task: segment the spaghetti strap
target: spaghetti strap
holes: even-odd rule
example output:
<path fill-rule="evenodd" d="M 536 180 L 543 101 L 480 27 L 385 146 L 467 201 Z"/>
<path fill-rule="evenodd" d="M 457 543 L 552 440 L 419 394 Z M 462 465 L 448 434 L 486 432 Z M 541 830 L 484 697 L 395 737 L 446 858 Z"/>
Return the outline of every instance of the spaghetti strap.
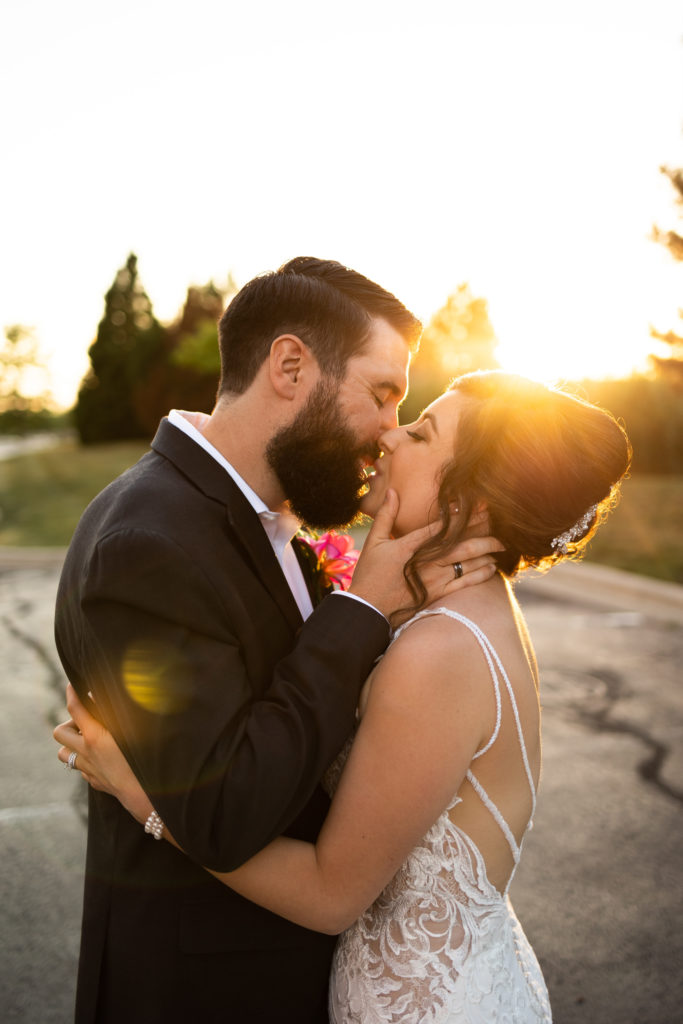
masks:
<path fill-rule="evenodd" d="M 478 751 L 474 756 L 476 758 L 484 754 L 493 744 L 498 736 L 501 723 L 501 694 L 496 671 L 493 662 L 493 658 L 497 660 L 497 655 L 492 645 L 486 636 L 475 623 L 458 613 L 446 608 L 441 607 L 420 612 L 401 626 L 394 634 L 392 642 L 396 640 L 404 630 L 421 618 L 443 614 L 460 622 L 472 632 L 477 640 L 485 656 L 494 684 L 496 707 L 496 723 L 492 734 L 485 746 Z"/>
<path fill-rule="evenodd" d="M 521 856 L 521 846 L 518 845 L 510 828 L 496 804 L 492 801 L 487 792 L 476 777 L 469 769 L 465 775 L 486 807 L 495 819 L 507 841 L 510 848 L 515 866 L 517 865 Z"/>
<path fill-rule="evenodd" d="M 531 795 L 532 807 L 531 814 L 525 832 L 531 827 L 536 808 L 536 791 L 530 766 L 518 709 L 513 689 L 508 676 L 492 643 L 476 623 L 459 613 L 443 607 L 421 611 L 398 629 L 394 636 L 393 641 L 408 627 L 421 618 L 437 615 L 444 615 L 459 622 L 472 632 L 484 654 L 489 668 L 494 688 L 496 707 L 496 723 L 491 736 L 485 745 L 473 755 L 473 761 L 485 754 L 493 745 L 499 734 L 502 714 L 500 678 L 504 681 L 512 709 L 525 772 Z M 466 777 L 500 828 L 510 848 L 516 868 L 520 858 L 522 843 L 518 845 L 508 825 L 499 809 L 471 770 L 468 769 Z M 506 893 L 512 879 L 511 875 L 506 888 Z"/>

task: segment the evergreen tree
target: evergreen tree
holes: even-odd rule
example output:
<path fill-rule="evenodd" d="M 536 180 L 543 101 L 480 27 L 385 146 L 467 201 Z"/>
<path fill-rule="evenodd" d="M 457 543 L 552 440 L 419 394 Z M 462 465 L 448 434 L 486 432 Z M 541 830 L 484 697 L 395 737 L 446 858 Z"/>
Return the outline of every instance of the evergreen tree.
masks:
<path fill-rule="evenodd" d="M 683 332 L 672 330 L 663 332 L 650 328 L 651 336 L 669 346 L 670 352 L 668 357 L 651 356 L 651 360 L 659 374 L 666 377 L 676 386 L 683 389 Z M 666 246 L 674 259 L 683 263 L 683 236 L 675 230 L 663 231 L 656 227 L 652 230 L 654 240 Z M 664 167 L 660 169 L 669 179 L 676 193 L 676 204 L 683 208 L 683 169 L 672 169 Z M 683 308 L 678 314 L 683 320 Z"/>
<path fill-rule="evenodd" d="M 163 353 L 142 380 L 135 392 L 134 405 L 137 417 L 151 435 L 161 419 L 173 407 L 209 412 L 214 408 L 220 369 L 217 323 L 224 310 L 226 292 L 234 293 L 238 290 L 229 277 L 226 290 L 219 289 L 212 281 L 203 286 L 188 287 L 185 303 L 179 317 L 164 330 Z"/>
<path fill-rule="evenodd" d="M 498 364 L 494 353 L 497 346 L 497 339 L 489 317 L 487 300 L 474 296 L 469 285 L 463 282 L 448 298 L 445 304 L 432 317 L 423 334 L 419 350 L 411 365 L 409 394 L 401 410 L 401 422 L 408 422 L 416 418 L 425 406 L 439 396 L 454 377 L 474 370 L 495 368 Z"/>
<path fill-rule="evenodd" d="M 162 351 L 164 330 L 153 315 L 152 305 L 139 280 L 136 255 L 130 254 L 124 267 L 119 270 L 105 298 L 105 313 L 99 325 L 96 338 L 89 350 L 91 366 L 81 384 L 75 409 L 75 422 L 83 444 L 150 436 L 149 432 L 141 422 L 135 410 L 134 396 L 138 386 Z"/>

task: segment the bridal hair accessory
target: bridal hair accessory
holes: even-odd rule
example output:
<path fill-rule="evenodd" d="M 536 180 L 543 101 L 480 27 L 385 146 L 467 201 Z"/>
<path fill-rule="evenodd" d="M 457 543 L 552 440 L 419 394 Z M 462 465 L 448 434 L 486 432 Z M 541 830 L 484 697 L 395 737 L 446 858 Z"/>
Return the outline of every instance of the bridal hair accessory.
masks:
<path fill-rule="evenodd" d="M 353 538 L 346 534 L 339 534 L 331 530 L 319 536 L 311 531 L 300 531 L 297 535 L 298 539 L 304 542 L 300 547 L 308 562 L 312 573 L 317 598 L 321 599 L 325 594 L 335 589 L 348 590 L 352 577 L 360 552 L 355 549 Z"/>
<path fill-rule="evenodd" d="M 66 770 L 74 770 L 77 754 L 74 750 L 69 755 L 68 760 L 66 761 L 64 766 Z"/>
<path fill-rule="evenodd" d="M 152 811 L 147 820 L 144 827 L 145 833 L 152 834 L 155 840 L 161 840 L 163 835 L 164 824 L 161 818 L 156 811 Z"/>
<path fill-rule="evenodd" d="M 551 540 L 551 547 L 565 556 L 568 552 L 568 544 L 580 539 L 584 536 L 596 514 L 598 508 L 598 504 L 594 504 L 587 511 L 571 528 Z"/>

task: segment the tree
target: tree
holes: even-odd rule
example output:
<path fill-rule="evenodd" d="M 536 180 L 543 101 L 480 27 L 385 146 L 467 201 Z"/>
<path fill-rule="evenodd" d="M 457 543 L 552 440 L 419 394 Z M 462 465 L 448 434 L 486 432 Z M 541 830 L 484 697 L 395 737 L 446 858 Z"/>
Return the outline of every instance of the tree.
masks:
<path fill-rule="evenodd" d="M 498 342 L 489 317 L 487 300 L 473 295 L 469 285 L 463 282 L 448 298 L 445 304 L 432 317 L 423 334 L 419 351 L 411 366 L 409 395 L 401 409 L 401 421 L 407 422 L 417 417 L 423 408 L 437 397 L 455 376 L 475 370 L 495 368 L 498 364 L 494 354 Z"/>
<path fill-rule="evenodd" d="M 217 321 L 222 314 L 227 296 L 232 297 L 238 290 L 230 275 L 225 289 L 218 289 L 212 281 L 202 288 L 192 287 L 188 289 L 185 305 L 178 321 L 170 330 L 175 339 L 171 360 L 174 365 L 212 376 L 217 381 L 220 371 L 220 357 L 218 343 Z"/>
<path fill-rule="evenodd" d="M 683 335 L 673 330 L 661 332 L 651 326 L 650 335 L 669 346 L 669 355 L 663 358 L 651 355 L 652 363 L 659 374 L 666 377 L 679 388 L 683 388 Z M 683 236 L 674 230 L 663 231 L 655 226 L 652 235 L 654 240 L 666 246 L 674 259 L 683 263 Z M 683 169 L 673 169 L 661 166 L 660 171 L 668 177 L 676 193 L 675 201 L 677 206 L 683 207 Z M 683 308 L 678 314 L 683 320 Z"/>
<path fill-rule="evenodd" d="M 155 431 L 159 421 L 173 407 L 211 412 L 215 403 L 220 370 L 217 323 L 224 309 L 226 294 L 235 294 L 238 288 L 229 276 L 225 289 L 217 287 L 211 280 L 206 286 L 189 286 L 183 308 L 175 322 L 165 328 L 162 353 L 139 384 L 134 396 L 134 407 L 138 418 L 150 435 Z"/>
<path fill-rule="evenodd" d="M 163 350 L 163 329 L 153 315 L 152 305 L 139 280 L 136 255 L 130 254 L 124 267 L 119 270 L 105 298 L 105 313 L 99 325 L 96 338 L 89 350 L 91 366 L 81 384 L 75 409 L 75 422 L 82 441 L 88 443 L 145 437 L 148 433 L 135 411 L 134 395 L 139 384 Z"/>
<path fill-rule="evenodd" d="M 39 429 L 45 426 L 52 417 L 50 409 L 52 401 L 49 389 L 49 376 L 39 351 L 39 345 L 32 328 L 17 324 L 4 328 L 4 342 L 0 347 L 0 431 L 19 433 L 29 429 Z"/>

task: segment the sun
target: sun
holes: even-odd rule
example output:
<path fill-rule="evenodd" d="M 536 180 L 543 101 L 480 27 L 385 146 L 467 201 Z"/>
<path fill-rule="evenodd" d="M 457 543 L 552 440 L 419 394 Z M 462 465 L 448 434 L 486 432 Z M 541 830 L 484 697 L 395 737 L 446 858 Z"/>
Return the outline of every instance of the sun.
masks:
<path fill-rule="evenodd" d="M 627 376 L 647 369 L 647 352 L 654 347 L 650 344 L 646 322 L 635 322 L 627 327 L 616 328 L 607 309 L 597 303 L 591 308 L 587 306 L 583 325 L 577 330 L 576 320 L 566 321 L 558 314 L 537 318 L 524 317 L 521 309 L 517 314 L 492 316 L 499 343 L 495 354 L 503 369 L 544 382 L 590 378 L 599 379 Z"/>

